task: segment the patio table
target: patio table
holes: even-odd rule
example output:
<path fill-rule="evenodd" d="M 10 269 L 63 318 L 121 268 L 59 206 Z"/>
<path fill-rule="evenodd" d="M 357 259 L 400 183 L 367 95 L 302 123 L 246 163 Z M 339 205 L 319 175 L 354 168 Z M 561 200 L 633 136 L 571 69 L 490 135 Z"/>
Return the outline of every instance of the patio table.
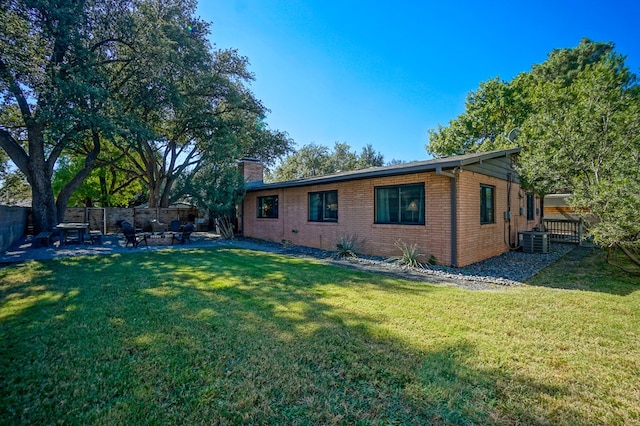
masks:
<path fill-rule="evenodd" d="M 69 222 L 67 223 L 61 223 L 56 226 L 55 229 L 60 231 L 60 246 L 67 244 L 67 240 L 69 236 L 69 231 L 75 231 L 78 233 L 78 237 L 81 244 L 84 243 L 84 237 L 85 233 L 88 233 L 89 223 Z"/>

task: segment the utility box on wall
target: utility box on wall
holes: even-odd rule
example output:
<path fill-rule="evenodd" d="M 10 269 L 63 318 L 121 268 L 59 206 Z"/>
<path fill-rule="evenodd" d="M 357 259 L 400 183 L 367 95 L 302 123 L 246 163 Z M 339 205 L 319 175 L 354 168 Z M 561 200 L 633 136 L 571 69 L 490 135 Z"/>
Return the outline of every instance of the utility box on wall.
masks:
<path fill-rule="evenodd" d="M 519 245 L 523 248 L 523 252 L 528 253 L 548 253 L 550 246 L 550 238 L 548 232 L 534 231 L 528 231 L 524 232 L 518 232 L 519 240 Z"/>

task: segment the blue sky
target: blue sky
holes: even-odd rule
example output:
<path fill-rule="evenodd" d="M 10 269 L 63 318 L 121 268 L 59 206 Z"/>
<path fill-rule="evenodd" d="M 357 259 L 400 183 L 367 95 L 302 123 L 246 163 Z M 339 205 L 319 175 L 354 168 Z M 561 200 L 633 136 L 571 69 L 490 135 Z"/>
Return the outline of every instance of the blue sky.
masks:
<path fill-rule="evenodd" d="M 291 0 L 199 0 L 198 16 L 212 23 L 211 41 L 219 48 L 234 48 L 249 59 L 256 80 L 250 85 L 254 93 L 271 111 L 266 120 L 271 128 L 287 131 L 299 147 L 311 142 L 332 147 L 335 141 L 345 142 L 358 151 L 369 143 L 388 160 L 410 161 L 429 158 L 423 146 L 428 142 L 428 130 L 447 123 L 463 112 L 466 95 L 482 82 L 495 77 L 507 80 L 543 61 L 554 48 L 575 47 L 584 36 L 596 41 L 613 41 L 618 52 L 627 56 L 627 66 L 640 75 L 640 1 L 541 1 L 531 2 L 431 1 Z"/>

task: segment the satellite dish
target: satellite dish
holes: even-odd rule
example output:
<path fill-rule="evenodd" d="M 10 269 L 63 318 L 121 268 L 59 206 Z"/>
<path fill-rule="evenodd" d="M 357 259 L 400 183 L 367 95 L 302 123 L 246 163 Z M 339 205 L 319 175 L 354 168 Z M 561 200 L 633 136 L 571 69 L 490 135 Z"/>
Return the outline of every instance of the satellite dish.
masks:
<path fill-rule="evenodd" d="M 507 138 L 512 142 L 513 142 L 520 136 L 521 132 L 518 128 L 514 128 L 508 133 Z"/>

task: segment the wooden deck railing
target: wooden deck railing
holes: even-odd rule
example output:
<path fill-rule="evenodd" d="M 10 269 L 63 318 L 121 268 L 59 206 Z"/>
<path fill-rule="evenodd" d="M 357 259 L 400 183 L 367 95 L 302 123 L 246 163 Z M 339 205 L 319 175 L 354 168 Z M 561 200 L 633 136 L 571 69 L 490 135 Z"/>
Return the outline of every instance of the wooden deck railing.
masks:
<path fill-rule="evenodd" d="M 581 220 L 555 219 L 543 219 L 543 224 L 545 228 L 550 234 L 551 242 L 564 243 L 581 244 L 583 237 L 583 224 Z"/>

